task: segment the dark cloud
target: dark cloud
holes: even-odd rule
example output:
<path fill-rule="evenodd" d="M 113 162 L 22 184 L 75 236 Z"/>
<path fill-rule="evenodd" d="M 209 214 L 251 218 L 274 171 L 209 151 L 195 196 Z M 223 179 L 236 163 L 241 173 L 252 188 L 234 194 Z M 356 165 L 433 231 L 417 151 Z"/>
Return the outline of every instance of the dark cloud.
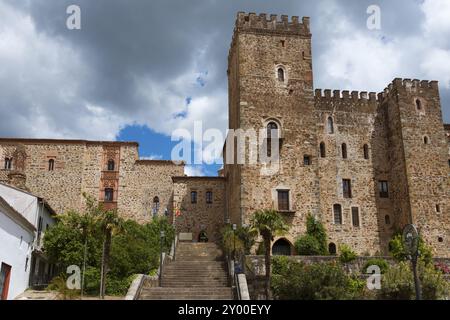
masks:
<path fill-rule="evenodd" d="M 149 126 L 160 132 L 168 133 L 166 122 L 175 125 L 167 114 L 183 114 L 179 121 L 193 120 L 188 113 L 195 114 L 196 99 L 208 97 L 210 102 L 220 103 L 213 112 L 203 113 L 215 118 L 211 123 L 221 128 L 226 126 L 226 80 L 227 56 L 237 11 L 274 13 L 312 17 L 315 78 L 320 86 L 336 87 L 340 79 L 328 77 L 329 67 L 322 64 L 330 48 L 330 43 L 336 35 L 333 30 L 341 20 L 352 28 L 337 36 L 351 38 L 358 34 L 366 35 L 366 9 L 374 1 L 364 0 L 283 1 L 153 0 L 36 0 L 30 1 L 0 0 L 0 4 L 9 10 L 20 11 L 24 20 L 0 19 L 0 30 L 9 26 L 16 42 L 23 37 L 28 46 L 22 56 L 6 56 L 11 68 L 5 74 L 6 79 L 17 70 L 21 74 L 17 82 L 6 82 L 0 89 L 0 109 L 3 115 L 0 121 L 0 135 L 90 137 L 105 138 L 113 136 L 122 126 L 135 121 Z M 378 1 L 382 11 L 383 30 L 378 34 L 387 42 L 420 35 L 424 17 L 419 1 L 402 0 L 396 1 Z M 66 28 L 66 7 L 76 3 L 82 8 L 82 31 L 71 31 Z M 441 90 L 446 121 L 450 122 L 449 89 L 443 86 Z M 33 28 L 23 30 L 17 26 L 5 25 L 14 23 L 26 24 L 28 15 L 33 23 Z M 413 77 L 424 74 L 416 69 L 398 77 Z M 320 17 L 330 8 L 333 19 L 325 20 Z M 366 90 L 380 91 L 384 85 L 380 84 Z M 201 75 L 204 86 L 199 86 L 196 79 Z M 189 96 L 193 102 L 187 106 L 185 102 Z M 223 113 L 224 117 L 216 117 L 214 112 Z M 55 51 L 61 52 L 54 57 L 50 57 Z"/>

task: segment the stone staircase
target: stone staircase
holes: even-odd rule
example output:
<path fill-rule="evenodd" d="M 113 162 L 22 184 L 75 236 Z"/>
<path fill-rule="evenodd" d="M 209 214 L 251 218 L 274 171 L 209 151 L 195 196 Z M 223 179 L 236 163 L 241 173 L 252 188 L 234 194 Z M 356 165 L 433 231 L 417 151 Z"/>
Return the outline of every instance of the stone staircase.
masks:
<path fill-rule="evenodd" d="M 222 252 L 216 244 L 212 243 L 179 243 L 177 248 L 175 260 L 167 264 L 163 268 L 162 287 L 149 287 L 144 284 L 139 297 L 140 300 L 233 300 L 233 295 L 232 290 L 228 283 L 228 275 L 226 269 L 226 265 L 222 257 Z"/>

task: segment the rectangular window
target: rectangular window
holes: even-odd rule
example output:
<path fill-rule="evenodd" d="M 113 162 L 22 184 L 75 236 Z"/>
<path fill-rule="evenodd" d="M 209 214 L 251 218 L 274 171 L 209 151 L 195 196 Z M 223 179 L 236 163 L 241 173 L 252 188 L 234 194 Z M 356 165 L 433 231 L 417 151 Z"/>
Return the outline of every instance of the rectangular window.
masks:
<path fill-rule="evenodd" d="M 281 211 L 289 211 L 289 191 L 285 190 L 279 190 L 278 193 L 278 210 Z"/>
<path fill-rule="evenodd" d="M 334 223 L 337 225 L 341 225 L 343 224 L 342 217 L 342 209 L 341 205 L 337 204 L 333 206 L 334 219 Z"/>
<path fill-rule="evenodd" d="M 110 188 L 106 188 L 108 189 L 105 189 L 105 193 L 104 200 L 106 202 L 113 202 L 114 196 L 114 190 Z"/>
<path fill-rule="evenodd" d="M 353 226 L 356 227 L 360 227 L 359 209 L 359 208 L 356 207 L 352 207 L 352 218 Z"/>
<path fill-rule="evenodd" d="M 197 202 L 197 193 L 196 191 L 192 191 L 191 194 L 191 202 L 192 204 L 196 204 Z"/>
<path fill-rule="evenodd" d="M 206 194 L 206 203 L 208 204 L 212 204 L 213 202 L 213 195 L 212 191 L 207 191 Z"/>
<path fill-rule="evenodd" d="M 307 155 L 305 155 L 304 158 L 304 165 L 306 166 L 310 166 L 311 164 L 311 157 Z"/>
<path fill-rule="evenodd" d="M 388 182 L 386 181 L 379 181 L 379 192 L 380 198 L 389 198 L 389 191 Z"/>
<path fill-rule="evenodd" d="M 344 198 L 352 198 L 351 181 L 350 179 L 343 179 L 343 194 Z"/>

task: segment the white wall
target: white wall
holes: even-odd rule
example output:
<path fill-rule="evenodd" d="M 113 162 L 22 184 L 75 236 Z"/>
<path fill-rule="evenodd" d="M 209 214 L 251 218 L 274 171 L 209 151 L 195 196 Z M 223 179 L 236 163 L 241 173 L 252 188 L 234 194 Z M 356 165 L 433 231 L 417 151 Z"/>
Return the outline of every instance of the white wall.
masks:
<path fill-rule="evenodd" d="M 0 184 L 0 196 L 4 198 L 9 204 L 12 207 L 29 221 L 33 225 L 37 227 L 38 201 L 37 197 L 34 196 L 25 192 L 20 191 L 5 185 Z"/>
<path fill-rule="evenodd" d="M 33 232 L 27 230 L 14 221 L 4 213 L 2 208 L 0 206 L 0 264 L 5 263 L 11 266 L 11 271 L 8 296 L 9 301 L 13 299 L 23 292 L 28 288 L 28 284 L 31 265 L 31 246 L 33 239 Z M 27 267 L 25 271 L 26 258 L 29 258 Z"/>

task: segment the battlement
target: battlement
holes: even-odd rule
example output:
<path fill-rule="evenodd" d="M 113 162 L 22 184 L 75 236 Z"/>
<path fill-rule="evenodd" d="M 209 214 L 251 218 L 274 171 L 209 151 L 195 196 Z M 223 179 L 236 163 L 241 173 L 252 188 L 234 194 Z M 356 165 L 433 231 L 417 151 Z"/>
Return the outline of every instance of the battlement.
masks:
<path fill-rule="evenodd" d="M 258 15 L 255 13 L 251 13 L 239 12 L 237 15 L 235 31 L 247 31 L 260 32 L 279 33 L 301 35 L 306 36 L 310 36 L 310 17 L 303 17 L 301 23 L 298 16 L 292 16 L 290 21 L 288 15 L 283 15 L 279 16 L 274 14 L 268 15 L 264 13 Z"/>
<path fill-rule="evenodd" d="M 408 79 L 395 78 L 384 90 L 383 95 L 386 96 L 395 89 L 405 89 L 411 91 L 416 91 L 422 89 L 422 90 L 427 89 L 427 90 L 431 89 L 437 91 L 439 88 L 438 81 L 433 81 L 413 79 L 414 80 Z"/>
<path fill-rule="evenodd" d="M 325 89 L 322 94 L 322 89 L 315 89 L 315 98 L 322 100 L 334 100 L 353 102 L 375 102 L 380 100 L 381 96 L 374 92 L 369 92 L 361 91 L 363 92 L 356 91 L 352 91 L 352 92 L 345 90 L 341 92 L 340 90 L 335 90 Z"/>

